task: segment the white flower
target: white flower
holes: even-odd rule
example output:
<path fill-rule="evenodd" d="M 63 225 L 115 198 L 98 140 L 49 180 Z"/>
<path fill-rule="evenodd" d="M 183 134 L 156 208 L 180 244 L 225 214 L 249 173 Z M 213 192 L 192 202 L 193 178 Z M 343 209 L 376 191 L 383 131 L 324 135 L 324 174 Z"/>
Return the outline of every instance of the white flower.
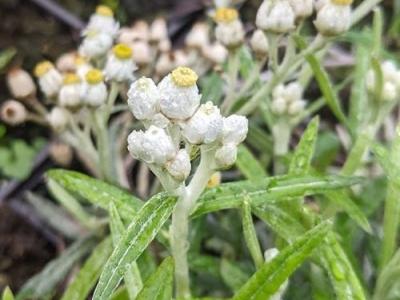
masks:
<path fill-rule="evenodd" d="M 113 44 L 113 37 L 109 34 L 101 32 L 93 31 L 89 31 L 83 40 L 79 48 L 79 52 L 82 56 L 90 58 L 97 58 L 106 55 L 111 48 Z"/>
<path fill-rule="evenodd" d="M 22 124 L 26 121 L 28 113 L 24 105 L 23 105 L 19 102 L 15 100 L 7 100 L 2 104 L 0 112 L 1 119 L 6 123 L 13 126 Z"/>
<path fill-rule="evenodd" d="M 168 33 L 167 26 L 166 22 L 164 18 L 156 18 L 151 25 L 150 30 L 150 40 L 157 42 L 161 42 L 160 41 L 168 38 Z"/>
<path fill-rule="evenodd" d="M 210 101 L 205 104 L 201 105 L 194 115 L 183 125 L 183 129 L 182 134 L 190 143 L 195 144 L 209 144 L 217 140 L 221 135 L 223 127 L 223 118 L 218 107 L 214 105 Z"/>
<path fill-rule="evenodd" d="M 383 82 L 382 99 L 385 101 L 394 101 L 399 94 L 400 90 L 400 70 L 398 70 L 395 64 L 391 61 L 386 61 L 381 64 L 381 69 L 383 77 Z M 375 92 L 376 86 L 376 77 L 375 73 L 372 69 L 367 72 L 366 81 L 366 86 L 369 92 Z"/>
<path fill-rule="evenodd" d="M 93 70 L 93 66 L 91 66 L 83 57 L 79 56 L 77 56 L 75 60 L 75 64 L 76 74 L 82 79 L 80 80 L 85 80 L 86 75 L 92 68 Z"/>
<path fill-rule="evenodd" d="M 60 90 L 58 97 L 58 103 L 60 106 L 73 109 L 79 107 L 81 103 L 81 98 L 82 88 L 81 81 L 78 75 L 71 73 L 67 73 L 64 77 L 63 81 L 63 85 Z"/>
<path fill-rule="evenodd" d="M 301 85 L 297 82 L 296 81 L 288 84 L 285 88 L 284 96 L 289 102 L 291 101 L 300 100 L 302 97 L 303 93 L 303 89 Z"/>
<path fill-rule="evenodd" d="M 54 107 L 51 111 L 47 116 L 47 120 L 49 123 L 52 129 L 57 132 L 63 132 L 66 127 L 68 123 L 68 113 L 62 108 L 58 107 Z"/>
<path fill-rule="evenodd" d="M 313 12 L 313 0 L 289 0 L 289 2 L 297 18 L 303 19 L 304 18 L 311 16 Z"/>
<path fill-rule="evenodd" d="M 59 91 L 62 84 L 62 77 L 60 73 L 55 69 L 53 64 L 48 61 L 45 61 L 38 64 L 35 68 L 34 72 L 39 81 L 39 85 L 43 93 L 48 97 L 52 97 L 56 95 Z"/>
<path fill-rule="evenodd" d="M 316 11 L 318 11 L 326 4 L 331 0 L 314 0 L 314 6 Z"/>
<path fill-rule="evenodd" d="M 242 43 L 244 39 L 244 32 L 243 25 L 239 18 L 237 10 L 230 8 L 219 8 L 216 12 L 214 17 L 216 22 L 217 22 L 217 26 L 215 30 L 215 34 L 216 38 L 220 43 L 229 48 L 236 47 Z"/>
<path fill-rule="evenodd" d="M 225 144 L 232 144 L 237 145 L 244 141 L 247 135 L 248 131 L 248 120 L 246 117 L 237 115 L 232 115 L 223 119 L 223 123 L 222 142 Z"/>
<path fill-rule="evenodd" d="M 272 261 L 279 253 L 279 250 L 276 248 L 269 248 L 271 249 L 267 249 L 264 253 L 264 256 L 265 260 L 267 263 Z M 276 293 L 269 299 L 274 300 L 278 300 L 282 299 L 282 296 L 285 292 L 287 288 L 288 284 L 288 280 L 286 280 L 280 287 Z"/>
<path fill-rule="evenodd" d="M 113 47 L 112 53 L 109 56 L 106 63 L 105 70 L 106 78 L 110 80 L 114 80 L 119 82 L 126 81 L 134 79 L 133 73 L 136 69 L 136 66 L 132 58 L 132 49 L 128 45 L 122 44 L 118 44 Z"/>
<path fill-rule="evenodd" d="M 288 114 L 292 116 L 297 115 L 305 109 L 306 103 L 302 98 L 303 94 L 303 87 L 299 83 L 295 81 L 286 85 L 281 84 L 276 87 L 273 91 L 272 96 L 273 94 L 273 99 L 271 105 L 271 111 L 277 115 L 281 115 Z"/>
<path fill-rule="evenodd" d="M 76 72 L 76 66 L 75 62 L 77 57 L 77 53 L 73 51 L 61 55 L 57 60 L 55 64 L 57 69 L 61 72 L 64 73 Z"/>
<path fill-rule="evenodd" d="M 196 73 L 189 68 L 183 67 L 179 67 L 174 70 L 161 81 L 158 87 L 161 94 L 160 106 L 162 114 L 172 119 L 183 120 L 191 117 L 199 106 L 201 96 L 199 93 L 196 83 L 198 77 Z"/>
<path fill-rule="evenodd" d="M 279 115 L 285 114 L 287 110 L 287 102 L 285 98 L 280 97 L 278 98 L 274 98 L 271 104 L 271 111 L 276 114 Z"/>
<path fill-rule="evenodd" d="M 182 149 L 181 149 L 174 158 L 174 159 L 166 163 L 166 168 L 170 175 L 176 179 L 176 180 L 181 181 L 185 180 L 189 175 L 191 169 L 190 158 L 186 150 Z"/>
<path fill-rule="evenodd" d="M 131 46 L 134 52 L 133 58 L 134 62 L 140 66 L 145 66 L 149 64 L 152 60 L 152 54 L 150 46 L 146 41 L 140 41 L 142 40 L 133 42 Z"/>
<path fill-rule="evenodd" d="M 264 0 L 258 10 L 256 18 L 256 23 L 257 27 L 261 29 L 266 31 L 270 31 L 276 33 L 285 33 L 290 31 L 295 28 L 295 14 L 290 4 L 287 0 Z"/>
<path fill-rule="evenodd" d="M 217 165 L 218 168 L 225 168 L 229 167 L 234 164 L 237 158 L 237 147 L 236 145 L 232 143 L 228 143 L 219 148 L 216 152 L 215 157 L 215 161 Z"/>
<path fill-rule="evenodd" d="M 210 45 L 208 45 L 202 48 L 202 53 L 206 59 L 210 60 L 213 64 L 221 64 L 225 62 L 227 58 L 228 54 L 228 52 L 226 48 L 222 45 L 217 42 Z"/>
<path fill-rule="evenodd" d="M 170 123 L 170 122 L 162 113 L 158 113 L 154 115 L 149 121 L 151 124 L 160 128 L 167 128 L 167 127 Z"/>
<path fill-rule="evenodd" d="M 18 99 L 23 99 L 32 96 L 36 93 L 36 86 L 32 78 L 28 72 L 22 69 L 18 68 L 17 69 L 13 69 L 7 73 L 7 85 L 12 96 Z"/>
<path fill-rule="evenodd" d="M 259 29 L 255 31 L 254 32 L 250 41 L 250 44 L 252 49 L 255 53 L 257 57 L 262 58 L 266 57 L 268 55 L 269 47 L 268 40 L 265 34 L 262 30 Z"/>
<path fill-rule="evenodd" d="M 320 33 L 327 36 L 337 35 L 341 34 L 345 32 L 350 28 L 351 24 L 351 0 L 330 0 L 318 11 L 316 20 L 314 22 L 315 26 Z"/>
<path fill-rule="evenodd" d="M 209 27 L 206 23 L 202 22 L 201 22 L 194 24 L 194 25 L 189 32 L 186 37 L 185 42 L 186 46 L 195 48 L 200 49 L 205 46 L 209 44 Z"/>
<path fill-rule="evenodd" d="M 82 92 L 82 98 L 84 103 L 92 107 L 96 107 L 100 106 L 106 102 L 108 93 L 107 88 L 103 80 L 104 77 L 101 71 L 97 69 L 92 69 L 88 71 L 85 77 L 85 81 L 83 85 Z"/>
<path fill-rule="evenodd" d="M 142 160 L 147 163 L 162 166 L 168 161 L 174 158 L 176 154 L 176 150 L 173 143 L 171 137 L 167 134 L 165 130 L 152 125 L 145 132 L 141 131 L 133 131 L 128 137 L 128 149 L 131 155 L 135 158 Z"/>
<path fill-rule="evenodd" d="M 289 115 L 293 115 L 291 116 L 297 115 L 303 111 L 306 105 L 306 101 L 302 100 L 298 100 L 293 102 L 288 105 L 288 111 L 287 111 Z"/>
<path fill-rule="evenodd" d="M 108 7 L 103 5 L 99 5 L 96 9 L 96 11 L 90 18 L 87 26 L 84 33 L 88 31 L 96 31 L 105 33 L 109 35 L 113 36 L 117 34 L 119 28 L 119 24 L 114 19 L 112 10 Z"/>
<path fill-rule="evenodd" d="M 128 92 L 128 103 L 129 107 L 136 119 L 140 120 L 151 119 L 159 110 L 160 96 L 160 92 L 155 84 L 152 79 L 143 77 L 133 83 L 130 88 Z"/>

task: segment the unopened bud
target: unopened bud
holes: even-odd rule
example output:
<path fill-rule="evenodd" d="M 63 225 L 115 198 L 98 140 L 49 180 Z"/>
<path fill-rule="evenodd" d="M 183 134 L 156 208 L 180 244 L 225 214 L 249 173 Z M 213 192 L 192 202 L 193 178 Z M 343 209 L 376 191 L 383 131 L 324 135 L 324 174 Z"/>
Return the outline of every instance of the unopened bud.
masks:
<path fill-rule="evenodd" d="M 244 141 L 247 135 L 248 129 L 248 120 L 246 117 L 237 115 L 232 115 L 223 119 L 223 125 L 222 140 L 224 144 L 232 144 L 237 145 Z"/>
<path fill-rule="evenodd" d="M 73 152 L 70 146 L 66 144 L 58 142 L 55 142 L 51 144 L 49 149 L 49 153 L 53 161 L 57 164 L 63 167 L 67 167 L 71 164 L 73 157 Z"/>
<path fill-rule="evenodd" d="M 185 180 L 189 175 L 191 169 L 190 158 L 186 150 L 182 149 L 177 154 L 173 160 L 166 163 L 166 168 L 170 175 L 176 179 L 176 180 L 181 181 Z"/>
<path fill-rule="evenodd" d="M 272 32 L 277 33 L 287 33 L 295 28 L 295 14 L 290 4 L 287 0 L 264 0 L 258 10 L 256 18 L 256 23 L 257 27 L 263 30 Z"/>
<path fill-rule="evenodd" d="M 345 32 L 350 28 L 351 24 L 351 5 L 338 4 L 334 3 L 334 0 L 331 0 L 320 9 L 317 14 L 317 17 L 314 23 L 318 31 L 323 35 L 328 36 L 332 36 L 341 34 Z"/>
<path fill-rule="evenodd" d="M 235 162 L 237 158 L 237 147 L 234 143 L 230 143 L 224 145 L 216 151 L 215 158 L 216 163 L 218 168 L 223 169 L 227 168 L 233 165 Z"/>
<path fill-rule="evenodd" d="M 2 104 L 0 113 L 1 117 L 2 120 L 7 124 L 14 126 L 19 125 L 25 122 L 27 118 L 27 111 L 24 105 L 19 102 L 15 100 L 7 100 Z"/>
<path fill-rule="evenodd" d="M 219 43 L 213 43 L 215 44 L 208 45 L 204 47 L 203 46 L 202 52 L 205 58 L 209 60 L 214 64 L 218 65 L 223 64 L 226 60 L 228 56 L 228 52 L 226 48 L 222 45 Z"/>
<path fill-rule="evenodd" d="M 68 123 L 68 114 L 66 110 L 65 112 L 65 109 L 58 107 L 54 107 L 51 111 L 47 116 L 47 120 L 49 123 L 51 128 L 56 132 L 60 132 L 64 131 Z"/>
<path fill-rule="evenodd" d="M 289 0 L 289 2 L 295 14 L 295 16 L 299 19 L 303 19 L 312 15 L 313 11 L 313 0 Z"/>
<path fill-rule="evenodd" d="M 262 59 L 268 56 L 269 47 L 267 38 L 265 34 L 262 30 L 259 29 L 254 32 L 250 42 L 251 47 L 255 54 L 257 58 Z"/>
<path fill-rule="evenodd" d="M 221 182 L 221 172 L 215 172 L 211 177 L 208 182 L 207 184 L 207 188 L 213 188 L 219 186 Z"/>
<path fill-rule="evenodd" d="M 159 42 L 164 39 L 167 39 L 168 37 L 168 33 L 167 26 L 166 22 L 164 18 L 156 18 L 151 25 L 150 30 L 150 39 L 153 41 Z"/>
<path fill-rule="evenodd" d="M 7 73 L 7 84 L 10 92 L 12 96 L 18 99 L 25 99 L 35 94 L 36 92 L 36 86 L 32 78 L 29 73 L 22 69 L 18 68 L 19 69 L 13 69 Z"/>
<path fill-rule="evenodd" d="M 159 110 L 159 105 L 161 96 L 159 91 L 152 79 L 143 77 L 132 83 L 132 84 L 128 92 L 128 103 L 129 107 L 136 119 L 141 120 L 151 119 Z"/>

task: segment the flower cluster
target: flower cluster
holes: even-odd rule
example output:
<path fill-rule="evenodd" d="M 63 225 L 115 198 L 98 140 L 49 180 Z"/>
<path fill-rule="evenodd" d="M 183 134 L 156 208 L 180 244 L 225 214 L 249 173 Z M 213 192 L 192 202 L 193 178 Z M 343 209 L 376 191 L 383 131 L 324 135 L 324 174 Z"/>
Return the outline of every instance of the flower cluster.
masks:
<path fill-rule="evenodd" d="M 245 36 L 243 25 L 239 18 L 239 15 L 237 10 L 233 8 L 220 7 L 216 10 L 214 18 L 217 24 L 215 31 L 215 35 L 217 40 L 223 45 L 229 49 L 231 48 L 235 48 L 242 44 L 244 40 L 244 34 Z"/>
<path fill-rule="evenodd" d="M 381 99 L 385 101 L 392 101 L 397 99 L 399 95 L 400 91 L 400 71 L 392 61 L 386 61 L 381 64 L 382 77 L 383 77 L 382 95 Z M 367 88 L 370 93 L 375 93 L 377 89 L 377 84 L 376 73 L 372 69 L 368 71 L 366 78 L 366 84 Z"/>
<path fill-rule="evenodd" d="M 303 98 L 303 89 L 301 85 L 297 82 L 293 82 L 286 85 L 281 84 L 277 86 L 274 90 L 272 95 L 273 97 L 271 105 L 271 109 L 274 114 L 279 115 L 283 115 L 292 117 L 297 115 L 305 109 L 306 102 Z"/>
<path fill-rule="evenodd" d="M 128 148 L 132 156 L 143 161 L 152 166 L 166 170 L 172 178 L 180 182 L 187 178 L 191 170 L 191 154 L 194 147 L 204 146 L 208 148 L 209 153 L 213 153 L 212 167 L 216 169 L 228 167 L 234 163 L 236 159 L 237 147 L 245 138 L 247 134 L 247 118 L 233 114 L 226 118 L 222 116 L 218 107 L 209 102 L 200 105 L 201 96 L 196 83 L 198 76 L 194 71 L 186 67 L 178 67 L 169 74 L 157 85 L 150 79 L 143 77 L 133 83 L 128 93 L 128 100 L 129 106 L 135 118 L 141 120 L 146 127 L 145 131 L 133 131 L 128 138 Z"/>

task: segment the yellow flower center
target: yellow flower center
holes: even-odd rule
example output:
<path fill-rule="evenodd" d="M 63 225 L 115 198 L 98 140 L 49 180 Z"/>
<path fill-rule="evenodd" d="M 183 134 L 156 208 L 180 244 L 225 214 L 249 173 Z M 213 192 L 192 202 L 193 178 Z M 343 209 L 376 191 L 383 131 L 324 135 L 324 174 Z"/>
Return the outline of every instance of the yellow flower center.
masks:
<path fill-rule="evenodd" d="M 47 61 L 43 61 L 43 62 L 37 64 L 34 70 L 34 73 L 36 77 L 40 77 L 47 73 L 50 70 L 54 68 L 54 66 L 51 62 Z"/>
<path fill-rule="evenodd" d="M 120 43 L 113 47 L 113 52 L 116 57 L 120 59 L 130 59 L 132 56 L 132 50 L 128 45 Z"/>
<path fill-rule="evenodd" d="M 107 6 L 104 5 L 100 5 L 96 7 L 96 14 L 108 17 L 112 17 L 113 16 L 113 12 L 112 9 Z"/>
<path fill-rule="evenodd" d="M 215 14 L 214 18 L 216 22 L 220 22 L 227 23 L 231 22 L 237 19 L 238 19 L 238 12 L 236 9 L 232 8 L 226 8 L 220 7 L 222 8 L 218 8 Z"/>
<path fill-rule="evenodd" d="M 331 0 L 333 4 L 346 6 L 347 5 L 351 5 L 353 1 L 354 0 Z"/>
<path fill-rule="evenodd" d="M 174 70 L 173 70 L 171 74 L 173 82 L 178 86 L 181 87 L 189 87 L 195 85 L 198 79 L 198 75 L 191 69 L 187 67 L 179 67 Z"/>
<path fill-rule="evenodd" d="M 85 77 L 86 81 L 90 84 L 95 84 L 99 83 L 104 80 L 103 79 L 104 77 L 102 71 L 98 69 L 92 69 L 87 72 Z"/>
<path fill-rule="evenodd" d="M 221 173 L 219 172 L 217 172 L 213 174 L 209 180 L 207 184 L 208 189 L 209 188 L 213 188 L 217 186 L 221 183 Z"/>
<path fill-rule="evenodd" d="M 66 75 L 65 73 L 63 80 L 63 84 L 66 85 L 76 84 L 80 82 L 80 78 L 74 73 L 67 73 Z"/>

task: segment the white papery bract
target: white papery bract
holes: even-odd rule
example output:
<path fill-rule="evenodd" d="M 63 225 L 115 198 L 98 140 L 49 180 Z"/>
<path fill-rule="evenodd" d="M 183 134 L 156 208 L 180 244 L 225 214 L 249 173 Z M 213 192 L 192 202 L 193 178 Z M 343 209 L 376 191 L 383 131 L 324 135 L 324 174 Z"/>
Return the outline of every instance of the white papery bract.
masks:
<path fill-rule="evenodd" d="M 35 74 L 38 79 L 39 85 L 42 92 L 48 97 L 52 97 L 56 96 L 60 89 L 63 81 L 62 77 L 58 70 L 54 68 L 53 64 L 47 61 L 38 64 L 35 68 Z"/>
<path fill-rule="evenodd" d="M 81 104 L 82 85 L 79 76 L 73 73 L 68 73 L 64 76 L 63 85 L 60 90 L 58 97 L 58 103 L 60 106 L 72 109 L 79 107 Z"/>
<path fill-rule="evenodd" d="M 170 119 L 184 120 L 191 117 L 199 106 L 201 96 L 199 92 L 198 88 L 195 82 L 189 85 L 182 85 L 173 80 L 173 75 L 169 74 L 160 82 L 158 86 L 161 96 L 160 104 L 161 112 Z"/>
<path fill-rule="evenodd" d="M 113 38 L 110 34 L 94 31 L 92 31 L 87 33 L 81 44 L 79 48 L 79 53 L 83 56 L 89 58 L 97 58 L 106 55 L 111 48 L 113 44 Z"/>
<path fill-rule="evenodd" d="M 336 4 L 331 1 L 329 1 L 325 4 L 318 10 L 317 17 L 314 23 L 318 31 L 322 34 L 328 36 L 332 36 L 341 34 L 345 32 L 350 28 L 351 24 L 351 5 Z"/>
<path fill-rule="evenodd" d="M 137 68 L 132 58 L 132 49 L 128 45 L 122 44 L 118 44 L 112 48 L 113 50 L 108 57 L 104 71 L 107 79 L 117 81 L 117 82 L 130 81 L 134 79 L 133 73 Z"/>
<path fill-rule="evenodd" d="M 82 98 L 85 104 L 92 107 L 96 107 L 100 106 L 106 102 L 107 97 L 108 93 L 107 88 L 103 80 L 104 79 L 103 75 L 101 71 L 97 69 L 92 69 L 86 73 L 85 77 L 85 81 L 82 88 Z"/>
<path fill-rule="evenodd" d="M 56 132 L 63 132 L 66 127 L 68 123 L 68 114 L 66 110 L 62 108 L 58 107 L 54 107 L 47 116 L 47 120 L 49 123 L 52 129 Z"/>
<path fill-rule="evenodd" d="M 174 158 L 177 152 L 171 138 L 164 129 L 152 125 L 145 131 L 133 131 L 128 137 L 128 149 L 132 156 L 145 162 L 149 164 L 153 164 L 161 166 L 165 164 L 168 161 Z"/>
<path fill-rule="evenodd" d="M 392 61 L 386 61 L 381 64 L 381 69 L 383 77 L 382 100 L 387 101 L 391 101 L 395 100 L 398 96 L 400 92 L 400 71 Z M 370 69 L 367 73 L 366 80 L 366 85 L 369 92 L 374 92 L 377 88 L 376 76 L 374 70 Z"/>
<path fill-rule="evenodd" d="M 269 47 L 268 40 L 266 36 L 262 30 L 258 29 L 253 33 L 250 43 L 252 49 L 255 53 L 257 57 L 262 58 L 266 57 L 268 55 Z"/>
<path fill-rule="evenodd" d="M 274 114 L 279 115 L 288 115 L 293 116 L 297 115 L 305 109 L 306 103 L 302 98 L 303 94 L 303 89 L 301 85 L 297 82 L 293 82 L 286 85 L 281 84 L 277 86 L 273 91 L 272 96 L 271 110 Z"/>
<path fill-rule="evenodd" d="M 224 118 L 223 121 L 222 142 L 226 144 L 230 143 L 237 145 L 244 141 L 247 135 L 248 129 L 248 120 L 246 117 L 237 115 L 231 115 L 231 116 Z"/>
<path fill-rule="evenodd" d="M 229 22 L 219 22 L 215 30 L 215 34 L 216 38 L 220 43 L 229 48 L 236 47 L 243 43 L 244 37 L 244 32 L 243 25 L 241 21 L 239 19 Z"/>
<path fill-rule="evenodd" d="M 130 88 L 128 92 L 128 103 L 129 107 L 133 114 L 138 120 L 142 120 L 151 119 L 159 110 L 159 105 L 161 96 L 159 91 L 152 79 L 143 77 L 133 83 Z"/>
<path fill-rule="evenodd" d="M 218 168 L 227 168 L 234 164 L 237 158 L 237 147 L 238 146 L 233 143 L 227 143 L 229 144 L 225 144 L 216 151 L 215 157 L 215 161 Z"/>
<path fill-rule="evenodd" d="M 159 42 L 168 38 L 168 31 L 166 22 L 164 18 L 158 18 L 154 20 L 150 27 L 150 40 L 155 42 Z"/>
<path fill-rule="evenodd" d="M 166 163 L 166 168 L 170 175 L 174 178 L 179 181 L 183 181 L 184 180 L 189 176 L 191 168 L 190 157 L 186 150 L 184 149 L 180 149 L 174 159 Z"/>
<path fill-rule="evenodd" d="M 171 123 L 168 118 L 167 118 L 161 113 L 157 113 L 149 120 L 151 124 L 152 124 L 160 128 L 166 128 Z"/>
<path fill-rule="evenodd" d="M 147 41 L 146 41 L 139 40 L 132 43 L 131 46 L 134 51 L 135 55 L 133 57 L 134 62 L 140 66 L 144 66 L 149 64 L 152 60 L 152 51 Z"/>
<path fill-rule="evenodd" d="M 205 46 L 209 44 L 209 26 L 205 23 L 201 22 L 195 24 L 187 35 L 185 40 L 185 44 L 189 47 L 200 49 Z"/>
<path fill-rule="evenodd" d="M 224 46 L 217 42 L 207 46 L 203 47 L 202 52 L 202 53 L 206 59 L 210 60 L 213 64 L 220 64 L 224 63 L 228 55 L 228 51 L 227 50 Z"/>
<path fill-rule="evenodd" d="M 313 0 L 288 0 L 294 12 L 296 17 L 302 19 L 310 16 L 313 12 Z"/>
<path fill-rule="evenodd" d="M 218 107 L 212 104 L 212 102 L 208 102 L 205 104 L 201 105 L 194 115 L 183 125 L 183 130 L 182 134 L 190 143 L 195 144 L 208 144 L 213 142 L 217 140 L 221 135 L 223 127 L 223 118 Z"/>
<path fill-rule="evenodd" d="M 119 23 L 114 19 L 112 10 L 108 6 L 101 5 L 96 8 L 96 12 L 91 16 L 84 32 L 93 31 L 102 32 L 107 34 L 111 36 L 115 36 L 119 29 Z"/>
<path fill-rule="evenodd" d="M 22 69 L 18 68 L 12 70 L 8 72 L 7 77 L 7 85 L 13 97 L 19 99 L 23 99 L 32 96 L 36 93 L 36 87 L 34 82 L 32 78 L 28 72 Z"/>
<path fill-rule="evenodd" d="M 26 121 L 28 113 L 24 105 L 19 102 L 20 101 L 12 100 L 6 100 L 2 105 L 0 111 L 0 115 L 2 120 L 6 123 L 10 125 L 19 125 Z"/>
<path fill-rule="evenodd" d="M 256 23 L 257 27 L 263 30 L 272 32 L 277 33 L 285 33 L 290 31 L 295 28 L 295 20 L 296 16 L 290 4 L 287 0 L 264 0 L 258 10 L 256 18 Z"/>

